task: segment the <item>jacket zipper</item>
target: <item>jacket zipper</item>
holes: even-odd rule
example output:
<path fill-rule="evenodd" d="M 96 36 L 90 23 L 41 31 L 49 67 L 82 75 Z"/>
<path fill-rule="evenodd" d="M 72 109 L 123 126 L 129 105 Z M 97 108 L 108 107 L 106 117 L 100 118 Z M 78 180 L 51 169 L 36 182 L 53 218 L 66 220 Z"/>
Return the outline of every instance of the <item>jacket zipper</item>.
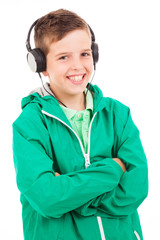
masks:
<path fill-rule="evenodd" d="M 42 109 L 42 113 L 57 120 L 69 128 L 76 136 L 80 144 L 81 149 L 84 157 L 85 159 L 85 168 L 87 168 L 90 164 L 90 156 L 89 158 L 90 150 L 90 142 L 91 128 L 93 121 L 97 113 L 97 111 L 93 116 L 89 127 L 88 142 L 88 150 L 87 155 L 85 152 L 81 141 L 79 137 L 75 131 L 67 124 L 63 121 L 57 117 L 43 110 Z M 97 216 L 98 223 L 101 236 L 101 239 L 104 240 L 105 240 L 104 230 L 103 227 L 101 217 Z"/>
<path fill-rule="evenodd" d="M 91 129 L 92 124 L 95 117 L 97 113 L 97 111 L 93 116 L 91 122 L 90 123 L 88 135 L 88 153 L 86 155 L 85 161 L 86 159 L 85 164 L 85 168 L 87 168 L 90 164 L 90 156 L 89 158 L 90 154 L 90 143 Z"/>

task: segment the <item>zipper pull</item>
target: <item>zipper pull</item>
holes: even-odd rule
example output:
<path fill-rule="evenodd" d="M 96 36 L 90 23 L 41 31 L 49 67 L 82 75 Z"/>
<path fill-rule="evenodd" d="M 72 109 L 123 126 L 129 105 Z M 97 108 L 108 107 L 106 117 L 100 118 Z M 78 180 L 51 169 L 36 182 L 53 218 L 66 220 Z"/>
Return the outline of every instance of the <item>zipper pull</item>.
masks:
<path fill-rule="evenodd" d="M 85 154 L 85 168 L 87 168 L 90 164 L 89 154 Z"/>

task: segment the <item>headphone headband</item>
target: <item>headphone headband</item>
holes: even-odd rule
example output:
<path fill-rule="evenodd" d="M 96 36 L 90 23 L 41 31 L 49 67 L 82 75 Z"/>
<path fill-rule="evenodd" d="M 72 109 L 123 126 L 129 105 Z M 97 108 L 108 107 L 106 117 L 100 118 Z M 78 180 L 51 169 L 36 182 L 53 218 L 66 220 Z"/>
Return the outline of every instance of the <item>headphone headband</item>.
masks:
<path fill-rule="evenodd" d="M 28 33 L 26 43 L 26 47 L 28 51 L 29 51 L 33 50 L 31 48 L 30 42 L 30 38 L 31 32 L 34 27 L 38 21 L 40 19 L 37 19 L 31 26 Z"/>
<path fill-rule="evenodd" d="M 28 52 L 27 57 L 27 61 L 31 70 L 34 72 L 38 72 L 38 73 L 42 72 L 46 70 L 46 58 L 44 54 L 41 50 L 42 49 L 36 48 L 32 49 L 30 43 L 30 38 L 32 30 L 35 26 L 39 19 L 37 19 L 31 26 L 28 32 L 26 43 L 26 47 Z M 92 40 L 92 44 L 91 46 L 93 59 L 94 65 L 94 69 L 96 69 L 96 63 L 98 62 L 99 56 L 98 45 L 99 44 L 95 43 L 95 36 L 93 31 L 89 25 L 88 25 L 91 35 Z"/>

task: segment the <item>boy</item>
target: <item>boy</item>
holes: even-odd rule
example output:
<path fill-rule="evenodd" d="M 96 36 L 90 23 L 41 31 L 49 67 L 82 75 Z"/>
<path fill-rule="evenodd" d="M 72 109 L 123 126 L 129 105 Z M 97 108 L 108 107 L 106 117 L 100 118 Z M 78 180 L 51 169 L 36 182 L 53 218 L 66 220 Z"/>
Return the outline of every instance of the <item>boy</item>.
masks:
<path fill-rule="evenodd" d="M 49 78 L 49 82 L 42 88 L 36 90 L 22 100 L 22 113 L 13 124 L 13 146 L 14 160 L 17 177 L 17 184 L 21 194 L 24 240 L 49 240 L 56 239 L 73 240 L 77 239 L 88 240 L 98 240 L 102 239 L 121 240 L 143 239 L 137 209 L 147 195 L 148 187 L 147 161 L 141 143 L 138 130 L 132 120 L 128 107 L 113 99 L 103 97 L 101 90 L 96 86 L 92 85 L 88 86 L 94 68 L 98 59 L 94 36 L 93 32 L 84 20 L 74 13 L 66 10 L 61 9 L 50 13 L 39 19 L 35 25 L 35 40 L 36 50 L 32 50 L 28 42 L 28 61 L 33 71 L 41 73 Z M 36 67 L 37 61 L 41 61 L 40 68 Z M 37 60 L 37 51 L 40 56 L 41 60 Z"/>

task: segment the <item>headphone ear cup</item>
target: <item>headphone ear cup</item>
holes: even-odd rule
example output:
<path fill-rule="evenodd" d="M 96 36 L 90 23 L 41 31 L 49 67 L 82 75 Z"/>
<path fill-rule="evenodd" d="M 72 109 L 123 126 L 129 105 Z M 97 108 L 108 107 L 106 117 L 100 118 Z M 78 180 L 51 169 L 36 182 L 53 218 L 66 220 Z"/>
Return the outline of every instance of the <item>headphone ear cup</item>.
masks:
<path fill-rule="evenodd" d="M 99 53 L 98 44 L 94 42 L 92 42 L 92 47 L 91 45 L 93 59 L 94 63 L 94 67 L 95 66 L 99 59 Z"/>
<path fill-rule="evenodd" d="M 27 57 L 27 61 L 31 70 L 34 72 L 42 72 L 46 70 L 46 58 L 44 54 L 39 48 L 35 48 L 28 52 Z"/>

